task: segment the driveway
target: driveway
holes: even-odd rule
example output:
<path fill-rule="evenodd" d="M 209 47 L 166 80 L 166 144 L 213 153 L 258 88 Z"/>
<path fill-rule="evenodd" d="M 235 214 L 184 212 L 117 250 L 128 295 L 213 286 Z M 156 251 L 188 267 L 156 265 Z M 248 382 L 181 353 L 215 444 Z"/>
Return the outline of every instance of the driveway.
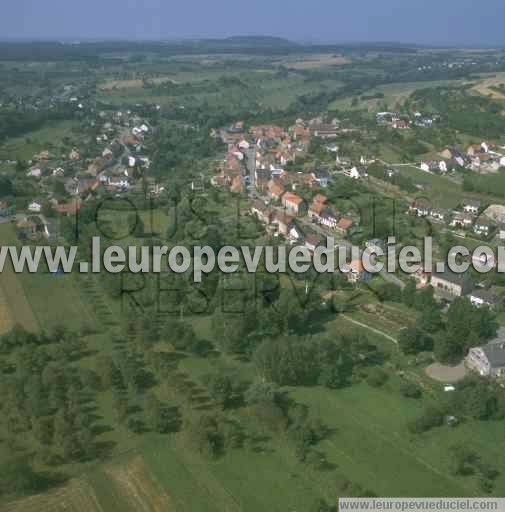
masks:
<path fill-rule="evenodd" d="M 467 370 L 465 366 L 463 360 L 461 363 L 455 366 L 449 366 L 443 365 L 439 363 L 434 363 L 427 367 L 425 371 L 428 376 L 437 381 L 444 383 L 455 383 L 463 379 L 467 375 Z"/>

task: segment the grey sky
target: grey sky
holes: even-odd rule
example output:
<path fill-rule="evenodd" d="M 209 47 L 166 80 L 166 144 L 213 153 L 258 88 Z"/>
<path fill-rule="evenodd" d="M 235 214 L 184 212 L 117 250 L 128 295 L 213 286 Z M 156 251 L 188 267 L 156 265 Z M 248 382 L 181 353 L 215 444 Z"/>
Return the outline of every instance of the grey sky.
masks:
<path fill-rule="evenodd" d="M 205 36 L 216 37 L 247 34 L 276 35 L 296 40 L 333 42 L 390 41 L 442 44 L 505 45 L 505 1 L 499 0 L 255 0 L 239 2 L 228 0 L 3 0 L 0 18 L 0 39 L 21 38 L 66 39 L 70 38 L 95 39 L 156 39 Z"/>

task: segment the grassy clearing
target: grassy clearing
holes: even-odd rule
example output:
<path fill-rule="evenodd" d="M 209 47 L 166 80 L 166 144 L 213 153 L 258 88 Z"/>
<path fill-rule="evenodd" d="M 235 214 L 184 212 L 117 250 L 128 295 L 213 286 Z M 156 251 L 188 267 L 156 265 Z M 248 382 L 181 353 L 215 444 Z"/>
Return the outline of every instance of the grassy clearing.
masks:
<path fill-rule="evenodd" d="M 329 109 L 338 109 L 342 110 L 357 109 L 365 109 L 371 112 L 377 112 L 387 105 L 387 109 L 392 110 L 399 109 L 412 93 L 417 90 L 441 86 L 445 86 L 458 85 L 462 83 L 460 80 L 442 80 L 438 81 L 427 81 L 390 84 L 379 86 L 364 93 L 364 96 L 372 96 L 378 94 L 384 94 L 383 98 L 366 99 L 362 100 L 358 97 L 349 97 L 336 100 L 330 105 Z M 353 98 L 358 98 L 358 102 L 353 104 Z"/>
<path fill-rule="evenodd" d="M 412 166 L 404 166 L 401 169 L 404 174 L 411 177 L 415 183 L 423 186 L 424 188 L 422 195 L 429 197 L 433 204 L 438 207 L 449 208 L 454 208 L 460 203 L 463 193 L 461 185 L 445 177 L 439 175 L 428 173 Z"/>
<path fill-rule="evenodd" d="M 294 396 L 311 406 L 312 412 L 320 417 L 331 428 L 335 429 L 335 435 L 323 443 L 329 460 L 335 462 L 343 469 L 350 480 L 360 482 L 380 495 L 401 496 L 448 496 L 477 495 L 477 490 L 473 482 L 454 477 L 449 472 L 449 462 L 447 450 L 441 449 L 466 438 L 464 430 L 452 430 L 447 427 L 420 437 L 411 437 L 405 425 L 420 413 L 424 401 L 410 401 L 401 397 L 396 388 L 396 383 L 392 379 L 384 389 L 374 389 L 365 384 L 354 385 L 347 389 L 335 392 L 323 389 L 299 389 L 294 392 Z"/>
<path fill-rule="evenodd" d="M 77 124 L 73 121 L 62 121 L 58 122 L 47 122 L 41 129 L 27 133 L 24 136 L 11 138 L 6 142 L 0 145 L 0 160 L 28 160 L 41 151 L 49 149 L 59 144 L 63 138 L 70 135 L 72 130 Z"/>

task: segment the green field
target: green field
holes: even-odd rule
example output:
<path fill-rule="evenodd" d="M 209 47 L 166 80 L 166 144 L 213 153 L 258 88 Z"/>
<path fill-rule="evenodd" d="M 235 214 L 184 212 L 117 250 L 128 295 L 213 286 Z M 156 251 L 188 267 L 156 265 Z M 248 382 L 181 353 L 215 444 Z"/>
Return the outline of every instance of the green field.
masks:
<path fill-rule="evenodd" d="M 370 112 L 376 112 L 383 109 L 388 110 L 399 110 L 412 93 L 416 90 L 441 86 L 461 85 L 462 81 L 458 80 L 439 80 L 437 81 L 424 81 L 382 85 L 365 92 L 362 96 L 372 96 L 378 94 L 383 94 L 384 98 L 370 99 L 359 99 L 357 103 L 353 102 L 354 97 L 350 97 L 336 100 L 330 104 L 329 109 L 340 110 L 367 109 Z"/>
<path fill-rule="evenodd" d="M 58 147 L 62 139 L 72 135 L 72 129 L 79 125 L 74 121 L 62 121 L 58 122 L 49 122 L 42 128 L 38 130 L 30 132 L 23 136 L 9 139 L 8 141 L 0 145 L 0 160 L 21 160 L 26 161 L 32 158 L 36 154 L 44 150 L 49 150 L 51 153 L 53 149 Z"/>

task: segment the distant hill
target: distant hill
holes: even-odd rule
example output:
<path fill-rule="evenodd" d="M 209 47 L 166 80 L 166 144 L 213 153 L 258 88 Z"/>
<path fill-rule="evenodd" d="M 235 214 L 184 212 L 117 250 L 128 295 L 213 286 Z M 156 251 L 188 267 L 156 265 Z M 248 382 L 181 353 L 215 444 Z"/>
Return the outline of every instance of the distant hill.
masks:
<path fill-rule="evenodd" d="M 393 43 L 371 43 L 338 45 L 326 44 L 299 44 L 280 37 L 268 36 L 234 36 L 221 39 L 210 38 L 164 41 L 86 41 L 70 43 L 52 41 L 14 42 L 0 42 L 0 60 L 42 60 L 98 60 L 107 54 L 141 54 L 152 53 L 166 56 L 200 54 L 234 54 L 269 55 L 308 54 L 349 51 L 362 51 L 405 52 L 416 51 L 414 47 Z"/>
<path fill-rule="evenodd" d="M 226 43 L 246 45 L 268 46 L 295 47 L 301 46 L 298 44 L 286 39 L 280 37 L 270 36 L 234 36 L 223 39 L 222 42 Z"/>

